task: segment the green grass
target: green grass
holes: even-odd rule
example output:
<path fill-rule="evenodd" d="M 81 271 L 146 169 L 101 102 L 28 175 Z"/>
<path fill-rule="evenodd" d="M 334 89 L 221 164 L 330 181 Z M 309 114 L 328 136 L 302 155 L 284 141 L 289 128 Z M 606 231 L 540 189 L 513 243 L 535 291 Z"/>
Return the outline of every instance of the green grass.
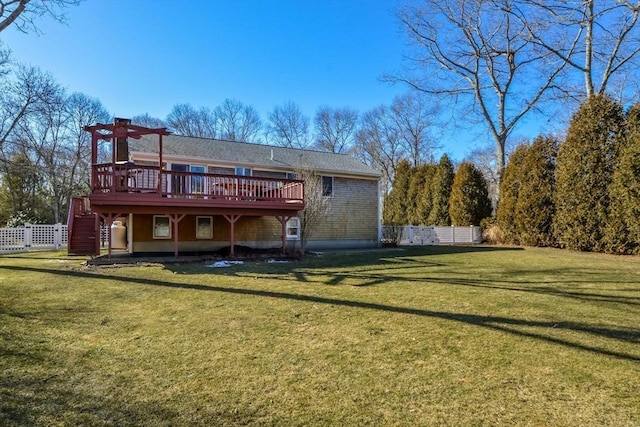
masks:
<path fill-rule="evenodd" d="M 427 247 L 335 254 L 284 264 L 249 263 L 219 270 L 197 264 L 87 268 L 79 258 L 67 258 L 63 253 L 41 252 L 0 256 L 0 425 L 299 425 L 403 425 L 640 426 L 640 259 L 545 249 Z"/>

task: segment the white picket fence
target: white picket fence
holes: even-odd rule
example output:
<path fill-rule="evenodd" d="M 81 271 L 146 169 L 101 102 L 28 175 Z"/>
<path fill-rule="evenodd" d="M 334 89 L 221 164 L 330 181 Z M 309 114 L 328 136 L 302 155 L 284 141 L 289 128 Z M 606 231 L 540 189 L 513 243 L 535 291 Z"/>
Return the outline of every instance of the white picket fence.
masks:
<path fill-rule="evenodd" d="M 66 224 L 25 224 L 25 227 L 13 228 L 0 228 L 0 254 L 22 252 L 37 249 L 51 249 L 58 250 L 67 248 L 68 240 L 68 229 Z M 106 242 L 107 236 L 107 228 L 103 227 L 101 231 L 101 242 Z"/>
<path fill-rule="evenodd" d="M 383 226 L 383 239 L 392 241 L 397 239 L 398 244 L 406 246 L 431 245 L 475 244 L 482 243 L 482 231 L 480 226 L 404 226 L 400 227 Z"/>

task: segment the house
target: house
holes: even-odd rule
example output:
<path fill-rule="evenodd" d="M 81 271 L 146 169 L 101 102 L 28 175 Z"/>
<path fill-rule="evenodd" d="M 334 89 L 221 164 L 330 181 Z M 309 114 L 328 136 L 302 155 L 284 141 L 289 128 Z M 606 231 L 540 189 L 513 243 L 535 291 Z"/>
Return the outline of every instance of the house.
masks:
<path fill-rule="evenodd" d="M 207 252 L 229 247 L 232 256 L 236 245 L 258 248 L 294 248 L 300 238 L 300 220 L 297 215 L 305 208 L 305 183 L 297 178 L 296 171 L 307 169 L 321 176 L 323 197 L 329 198 L 329 212 L 321 220 L 307 244 L 308 249 L 376 247 L 380 240 L 379 173 L 348 155 L 237 142 L 172 135 L 164 128 L 152 129 L 130 124 L 128 120 L 117 119 L 113 124 L 100 124 L 84 127 L 92 136 L 92 171 L 91 194 L 74 200 L 69 215 L 69 253 L 99 254 L 98 230 L 101 223 L 113 228 L 115 241 L 110 241 L 109 248 L 125 249 L 131 253 L 169 252 L 178 253 Z M 98 162 L 106 144 L 110 153 L 108 162 Z"/>

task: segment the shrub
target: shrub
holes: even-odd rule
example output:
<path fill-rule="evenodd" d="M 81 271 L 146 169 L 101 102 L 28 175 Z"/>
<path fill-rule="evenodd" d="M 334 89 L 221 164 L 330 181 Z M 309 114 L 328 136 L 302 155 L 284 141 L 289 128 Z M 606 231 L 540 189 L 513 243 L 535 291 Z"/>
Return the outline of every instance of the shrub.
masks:
<path fill-rule="evenodd" d="M 615 102 L 609 96 L 597 95 L 588 99 L 580 108 L 571 120 L 566 139 L 559 149 L 556 179 L 554 233 L 559 243 L 566 248 L 577 250 L 601 250 L 608 217 L 609 199 L 609 188 L 611 184 L 617 155 L 616 143 L 623 128 L 624 118 L 621 105 Z"/>
<path fill-rule="evenodd" d="M 479 225 L 481 220 L 491 215 L 491 204 L 488 195 L 487 183 L 481 171 L 469 162 L 463 162 L 459 166 L 454 178 L 450 199 L 450 214 L 453 225 Z"/>
<path fill-rule="evenodd" d="M 521 167 L 521 182 L 515 205 L 514 223 L 518 239 L 522 245 L 537 246 L 554 246 L 553 229 L 553 220 L 555 212 L 554 194 L 555 190 L 555 173 L 558 145 L 557 140 L 550 136 L 539 136 L 531 145 L 526 152 Z"/>
<path fill-rule="evenodd" d="M 427 224 L 439 226 L 447 226 L 451 225 L 451 220 L 449 212 L 449 200 L 454 178 L 454 170 L 452 162 L 445 153 L 440 160 L 431 184 L 432 205 Z"/>
<path fill-rule="evenodd" d="M 622 147 L 619 161 L 616 166 L 613 176 L 613 180 L 609 189 L 610 209 L 605 236 L 605 250 L 610 253 L 627 254 L 640 252 L 640 196 L 640 104 L 636 104 L 627 114 L 625 123 L 626 129 L 624 140 L 619 143 Z"/>
<path fill-rule="evenodd" d="M 504 171 L 500 187 L 500 197 L 496 212 L 497 221 L 502 231 L 504 240 L 510 243 L 519 243 L 519 238 L 516 227 L 516 205 L 522 181 L 524 160 L 528 150 L 528 145 L 523 144 L 518 146 L 509 159 L 509 161 Z"/>

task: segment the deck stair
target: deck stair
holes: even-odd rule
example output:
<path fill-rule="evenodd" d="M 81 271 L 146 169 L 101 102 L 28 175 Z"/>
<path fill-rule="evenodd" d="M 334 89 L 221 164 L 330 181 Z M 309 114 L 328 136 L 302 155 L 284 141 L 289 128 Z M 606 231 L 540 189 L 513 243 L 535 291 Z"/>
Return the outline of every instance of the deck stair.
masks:
<path fill-rule="evenodd" d="M 73 198 L 69 211 L 68 224 L 69 235 L 68 238 L 68 251 L 69 255 L 87 255 L 96 256 L 100 254 L 100 230 L 99 225 L 100 223 L 98 215 L 90 210 L 87 198 Z"/>

